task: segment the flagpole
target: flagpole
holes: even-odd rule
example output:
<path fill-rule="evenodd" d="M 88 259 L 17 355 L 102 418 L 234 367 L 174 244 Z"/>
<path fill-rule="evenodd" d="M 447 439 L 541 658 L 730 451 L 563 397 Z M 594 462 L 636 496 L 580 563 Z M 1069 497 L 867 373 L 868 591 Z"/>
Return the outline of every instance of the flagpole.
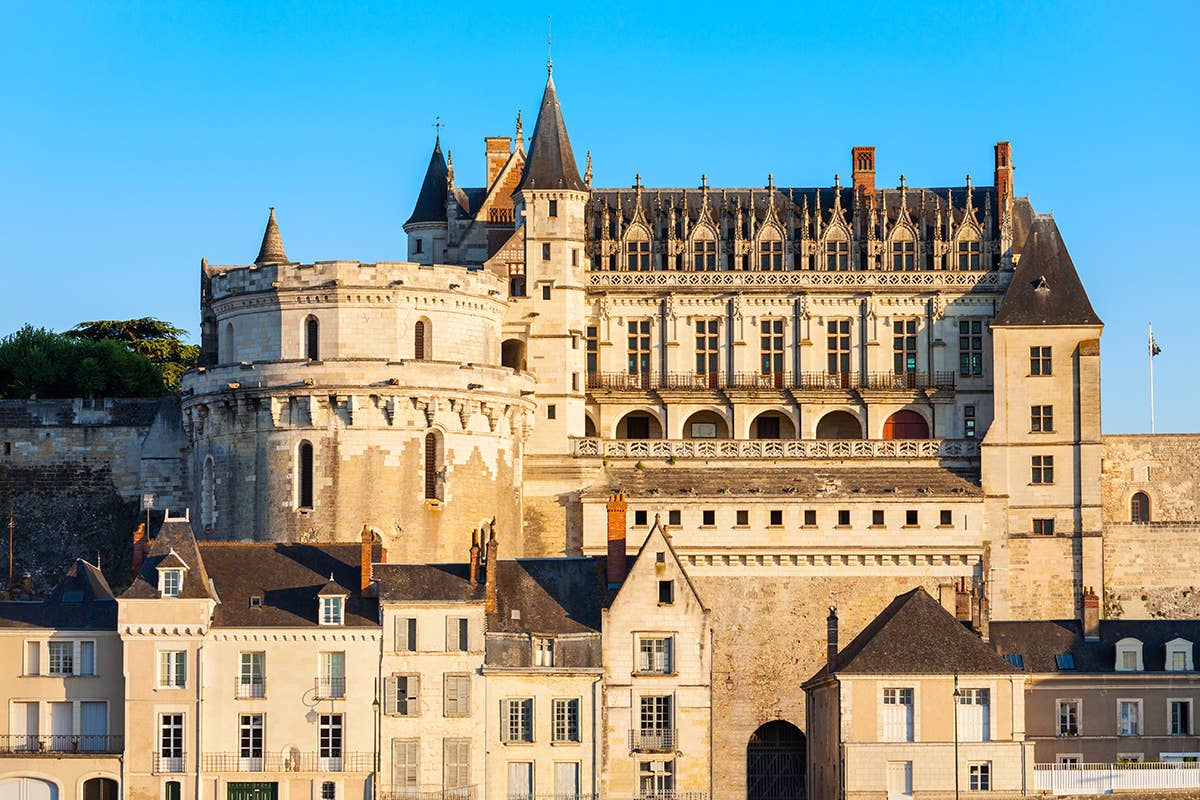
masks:
<path fill-rule="evenodd" d="M 1153 374 L 1154 343 L 1152 327 L 1152 323 L 1149 323 L 1149 343 L 1148 347 L 1149 367 L 1149 377 L 1150 381 L 1149 388 L 1150 414 L 1150 433 L 1155 434 L 1154 393 L 1154 372 Z"/>

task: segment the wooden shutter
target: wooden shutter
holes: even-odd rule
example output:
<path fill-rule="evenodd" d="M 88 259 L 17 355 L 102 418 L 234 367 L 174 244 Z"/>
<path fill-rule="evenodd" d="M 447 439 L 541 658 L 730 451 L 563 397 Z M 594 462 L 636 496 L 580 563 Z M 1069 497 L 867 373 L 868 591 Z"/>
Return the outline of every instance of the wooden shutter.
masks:
<path fill-rule="evenodd" d="M 386 715 L 394 715 L 398 713 L 397 708 L 397 679 L 394 677 L 387 677 L 384 681 L 384 703 Z"/>
<path fill-rule="evenodd" d="M 395 652 L 409 652 L 415 650 L 415 619 L 411 618 L 396 617 L 394 627 L 394 648 Z"/>

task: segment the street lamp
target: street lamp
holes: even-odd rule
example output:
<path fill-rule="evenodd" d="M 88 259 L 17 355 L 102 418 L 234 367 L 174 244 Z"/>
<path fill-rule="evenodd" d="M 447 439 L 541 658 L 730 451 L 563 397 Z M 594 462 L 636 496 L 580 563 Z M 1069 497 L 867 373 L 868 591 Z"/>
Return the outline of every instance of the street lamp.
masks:
<path fill-rule="evenodd" d="M 953 677 L 954 682 L 953 699 L 954 703 L 953 714 L 954 719 L 953 723 L 954 737 L 954 792 L 955 800 L 959 800 L 960 789 L 959 746 L 958 723 L 958 707 L 960 702 L 961 694 L 959 687 L 959 677 L 957 671 Z"/>

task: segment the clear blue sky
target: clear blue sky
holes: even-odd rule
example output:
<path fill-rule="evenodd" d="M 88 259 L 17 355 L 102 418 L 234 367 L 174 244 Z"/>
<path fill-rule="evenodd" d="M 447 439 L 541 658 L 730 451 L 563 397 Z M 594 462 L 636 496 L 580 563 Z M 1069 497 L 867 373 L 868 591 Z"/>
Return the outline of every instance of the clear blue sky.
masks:
<path fill-rule="evenodd" d="M 440 114 L 460 185 L 482 182 L 484 135 L 511 133 L 517 108 L 525 110 L 529 132 L 545 78 L 545 14 L 554 13 L 555 76 L 577 156 L 592 149 L 597 185 L 628 185 L 639 170 L 648 185 L 695 185 L 704 171 L 713 185 L 761 185 L 770 173 L 783 185 L 830 185 L 835 171 L 847 175 L 851 145 L 876 144 L 880 183 L 895 184 L 903 171 L 910 185 L 961 184 L 965 172 L 990 184 L 994 141 L 1013 140 L 1016 190 L 1056 217 L 1106 330 L 1103 337 L 1104 426 L 1109 433 L 1147 429 L 1146 324 L 1152 320 L 1164 352 L 1156 361 L 1159 431 L 1200 430 L 1187 410 L 1200 392 L 1200 374 L 1188 353 L 1196 314 L 1200 191 L 1197 145 L 1200 5 L 1190 3 L 787 3 L 774 10 L 760 4 L 547 4 L 59 3 L 6 3 L 0 57 L 0 335 L 29 322 L 62 330 L 83 319 L 155 316 L 198 330 L 198 260 L 244 264 L 255 257 L 269 205 L 276 205 L 287 251 L 293 259 L 403 260 L 403 222 L 412 208 Z"/>

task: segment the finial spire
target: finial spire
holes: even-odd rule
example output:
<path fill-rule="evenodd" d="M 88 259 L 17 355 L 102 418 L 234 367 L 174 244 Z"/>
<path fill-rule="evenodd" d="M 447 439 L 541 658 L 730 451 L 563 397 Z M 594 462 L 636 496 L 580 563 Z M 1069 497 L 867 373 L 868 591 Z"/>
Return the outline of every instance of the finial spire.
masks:
<path fill-rule="evenodd" d="M 454 187 L 454 169 L 452 155 L 452 151 L 447 149 L 447 176 L 446 180 L 449 187 Z"/>
<path fill-rule="evenodd" d="M 436 131 L 435 138 L 435 143 L 440 143 L 440 128 L 445 127 L 444 123 L 440 123 L 440 115 L 435 117 L 435 123 L 433 123 L 433 128 L 434 126 Z"/>
<path fill-rule="evenodd" d="M 902 173 L 899 178 L 900 188 L 903 192 L 906 187 L 906 179 L 904 174 Z"/>
<path fill-rule="evenodd" d="M 518 110 L 516 122 L 516 130 L 515 139 L 518 145 L 523 144 L 523 122 L 521 110 Z"/>
<path fill-rule="evenodd" d="M 841 187 L 840 182 L 840 174 L 835 172 L 834 188 L 839 191 Z"/>
<path fill-rule="evenodd" d="M 591 154 L 589 149 L 586 154 L 586 164 L 584 177 L 584 181 L 589 190 L 591 187 L 593 177 L 592 162 Z"/>
<path fill-rule="evenodd" d="M 270 264 L 284 264 L 289 262 L 284 249 L 275 215 L 275 208 L 270 206 L 269 217 L 258 256 L 254 263 L 259 266 Z"/>
<path fill-rule="evenodd" d="M 706 173 L 702 173 L 701 180 L 701 189 L 707 189 L 707 177 Z"/>
<path fill-rule="evenodd" d="M 548 56 L 547 65 L 548 75 L 552 75 L 553 64 L 552 57 L 552 36 L 551 15 L 547 15 L 547 48 Z"/>

